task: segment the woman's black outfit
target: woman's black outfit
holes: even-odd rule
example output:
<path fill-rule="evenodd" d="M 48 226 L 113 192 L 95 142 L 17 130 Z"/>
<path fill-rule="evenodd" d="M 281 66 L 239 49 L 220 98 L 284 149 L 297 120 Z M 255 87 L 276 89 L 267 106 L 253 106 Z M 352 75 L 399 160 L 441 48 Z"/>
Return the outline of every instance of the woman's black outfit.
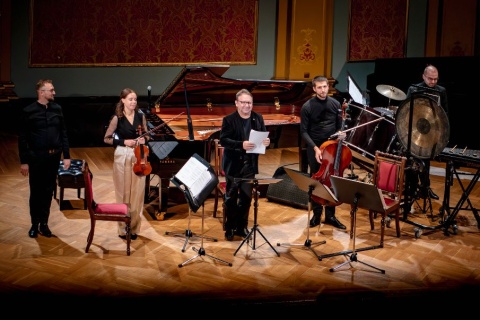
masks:
<path fill-rule="evenodd" d="M 222 127 L 220 135 L 220 143 L 224 148 L 223 162 L 222 165 L 226 178 L 225 208 L 226 212 L 225 235 L 228 240 L 232 240 L 234 235 L 247 236 L 248 217 L 252 199 L 252 183 L 234 182 L 234 178 L 255 178 L 255 174 L 258 174 L 258 160 L 259 154 L 247 153 L 243 148 L 243 142 L 248 140 L 251 128 L 257 131 L 266 131 L 264 120 L 260 114 L 252 111 L 250 117 L 247 119 L 242 118 L 236 110 L 235 112 L 223 118 Z"/>

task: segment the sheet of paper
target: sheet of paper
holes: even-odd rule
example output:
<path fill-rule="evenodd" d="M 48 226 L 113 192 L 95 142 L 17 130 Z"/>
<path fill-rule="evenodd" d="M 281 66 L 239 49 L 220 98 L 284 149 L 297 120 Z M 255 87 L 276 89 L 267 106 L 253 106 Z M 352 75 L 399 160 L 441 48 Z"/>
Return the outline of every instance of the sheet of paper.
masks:
<path fill-rule="evenodd" d="M 186 187 L 188 187 L 193 197 L 197 197 L 200 193 L 205 187 L 211 179 L 211 175 L 207 168 L 199 161 L 192 156 L 176 175 L 177 179 L 184 183 Z"/>
<path fill-rule="evenodd" d="M 254 143 L 255 144 L 255 148 L 251 150 L 247 150 L 246 152 L 248 153 L 252 153 L 265 154 L 266 148 L 265 144 L 264 146 L 263 144 L 263 140 L 265 140 L 268 136 L 269 135 L 269 131 L 264 132 L 258 131 L 252 129 L 250 133 L 249 140 L 249 141 Z"/>

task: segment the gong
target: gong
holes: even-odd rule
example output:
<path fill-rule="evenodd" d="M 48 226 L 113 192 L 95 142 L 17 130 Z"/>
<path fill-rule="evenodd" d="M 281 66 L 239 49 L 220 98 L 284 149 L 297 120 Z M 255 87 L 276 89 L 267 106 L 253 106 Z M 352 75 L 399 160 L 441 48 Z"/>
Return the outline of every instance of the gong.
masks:
<path fill-rule="evenodd" d="M 450 132 L 449 120 L 444 110 L 437 103 L 435 99 L 438 98 L 430 95 L 414 95 L 401 103 L 397 110 L 395 124 L 397 136 L 404 148 L 408 148 L 410 113 L 412 108 L 412 125 L 410 149 L 410 153 L 418 158 L 429 159 L 433 158 L 442 152 L 448 143 Z"/>

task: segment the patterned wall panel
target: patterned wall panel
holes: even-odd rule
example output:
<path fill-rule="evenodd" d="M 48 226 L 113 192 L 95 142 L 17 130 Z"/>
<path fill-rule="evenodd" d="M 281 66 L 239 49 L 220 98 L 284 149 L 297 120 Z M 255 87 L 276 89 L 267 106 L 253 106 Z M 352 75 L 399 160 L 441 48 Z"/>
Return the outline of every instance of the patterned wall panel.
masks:
<path fill-rule="evenodd" d="M 408 8 L 408 0 L 350 0 L 349 40 L 348 53 L 348 61 L 371 60 L 379 58 L 401 58 L 405 57 L 406 47 L 406 39 Z"/>
<path fill-rule="evenodd" d="M 258 0 L 102 0 L 30 0 L 30 42 L 29 67 L 105 66 L 156 66 L 195 64 L 222 64 L 239 65 L 256 63 L 258 16 Z"/>

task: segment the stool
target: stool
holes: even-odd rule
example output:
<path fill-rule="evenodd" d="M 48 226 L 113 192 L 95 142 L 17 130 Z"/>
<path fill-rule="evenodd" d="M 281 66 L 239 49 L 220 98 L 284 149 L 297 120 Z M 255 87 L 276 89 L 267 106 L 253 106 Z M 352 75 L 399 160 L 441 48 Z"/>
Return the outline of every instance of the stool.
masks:
<path fill-rule="evenodd" d="M 65 209 L 62 205 L 64 196 L 64 189 L 67 188 L 77 189 L 77 195 L 79 199 L 81 196 L 81 188 L 85 189 L 85 185 L 83 176 L 84 160 L 76 159 L 71 159 L 71 164 L 68 170 L 65 170 L 63 164 L 63 160 L 60 161 L 56 183 L 54 194 L 54 198 L 56 199 L 57 186 L 60 187 L 60 195 L 59 202 L 60 210 Z M 84 197 L 84 210 L 88 209 L 87 208 L 86 197 Z"/>

